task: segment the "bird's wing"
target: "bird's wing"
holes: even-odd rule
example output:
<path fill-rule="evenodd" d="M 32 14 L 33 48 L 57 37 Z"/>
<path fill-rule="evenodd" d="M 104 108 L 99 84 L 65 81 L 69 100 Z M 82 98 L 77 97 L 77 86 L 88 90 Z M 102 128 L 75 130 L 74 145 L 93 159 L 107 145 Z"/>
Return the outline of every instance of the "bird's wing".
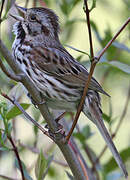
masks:
<path fill-rule="evenodd" d="M 87 69 L 73 58 L 63 47 L 57 48 L 52 47 L 50 48 L 45 48 L 38 46 L 34 48 L 32 49 L 34 50 L 30 53 L 34 55 L 33 56 L 32 60 L 36 62 L 35 63 L 37 67 L 38 68 L 45 73 L 58 79 L 64 81 L 64 83 L 70 84 L 76 86 L 78 86 L 82 88 L 84 87 L 88 77 L 88 73 Z M 102 88 L 98 82 L 93 78 L 92 78 L 90 83 L 89 85 L 89 89 L 95 90 L 104 94 L 108 95 Z"/>

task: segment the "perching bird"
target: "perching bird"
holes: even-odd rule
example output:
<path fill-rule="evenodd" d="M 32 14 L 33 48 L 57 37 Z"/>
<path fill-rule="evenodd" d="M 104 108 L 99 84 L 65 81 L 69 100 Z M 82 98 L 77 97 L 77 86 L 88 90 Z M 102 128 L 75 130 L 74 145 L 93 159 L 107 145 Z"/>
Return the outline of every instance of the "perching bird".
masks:
<path fill-rule="evenodd" d="M 69 111 L 76 111 L 82 95 L 84 87 L 88 77 L 88 73 L 87 69 L 73 58 L 61 44 L 58 37 L 59 27 L 58 18 L 56 14 L 51 10 L 47 8 L 32 8 L 28 9 L 17 6 L 17 9 L 23 13 L 23 17 L 15 15 L 10 15 L 18 21 L 15 24 L 13 29 L 16 36 L 12 47 L 13 55 L 15 59 L 23 70 L 29 77 L 31 81 L 35 84 L 37 88 L 42 94 L 48 106 L 54 109 Z M 111 151 L 117 163 L 122 170 L 126 178 L 128 175 L 126 169 L 118 152 L 105 126 L 102 118 L 102 114 L 100 102 L 100 98 L 99 93 L 107 94 L 96 80 L 92 77 L 82 110 L 87 117 L 96 125 L 103 137 Z"/>

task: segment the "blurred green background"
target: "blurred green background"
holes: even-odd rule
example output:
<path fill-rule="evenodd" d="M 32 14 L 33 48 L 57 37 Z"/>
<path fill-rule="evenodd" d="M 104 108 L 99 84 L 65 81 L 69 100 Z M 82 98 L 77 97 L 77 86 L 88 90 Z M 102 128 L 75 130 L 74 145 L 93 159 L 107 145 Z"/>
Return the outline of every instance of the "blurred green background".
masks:
<path fill-rule="evenodd" d="M 130 26 L 128 25 L 113 44 L 107 51 L 98 64 L 95 69 L 94 76 L 102 85 L 105 91 L 111 96 L 110 98 L 103 95 L 101 95 L 102 99 L 102 107 L 103 111 L 107 116 L 111 122 L 106 122 L 107 127 L 113 132 L 117 125 L 124 109 L 125 103 L 128 97 L 128 91 L 130 83 Z M 52 154 L 54 155 L 54 159 L 58 162 L 53 162 L 50 167 L 49 172 L 45 179 L 47 180 L 54 179 L 68 179 L 65 170 L 70 172 L 68 168 L 65 167 L 66 163 L 58 148 L 45 136 L 43 135 L 34 128 L 31 123 L 25 120 L 23 115 L 12 118 L 10 122 L 12 126 L 12 136 L 17 140 L 17 144 L 19 148 L 21 158 L 25 165 L 30 176 L 35 180 L 36 178 L 35 173 L 35 169 L 38 153 L 42 149 L 46 158 Z M 90 51 L 89 47 L 88 34 L 84 11 L 83 10 L 83 0 L 47 0 L 27 1 L 23 0 L 22 2 L 17 0 L 16 3 L 20 6 L 24 6 L 28 2 L 27 7 L 38 6 L 42 6 L 44 5 L 54 10 L 59 17 L 61 29 L 60 34 L 60 39 L 63 45 L 68 45 L 88 53 Z M 96 8 L 94 8 L 90 14 L 91 19 L 94 50 L 95 57 L 99 52 L 114 35 L 128 18 L 130 10 L 130 1 L 126 0 L 117 0 L 113 1 L 105 0 L 101 0 L 96 2 Z M 120 129 L 115 138 L 114 141 L 119 152 L 126 150 L 130 150 L 130 102 Z M 30 104 L 30 100 L 28 99 L 24 90 L 20 85 L 15 86 L 15 82 L 6 77 L 6 76 L 0 69 L 0 89 L 9 95 L 12 96 L 17 94 L 17 99 L 21 102 Z M 105 145 L 104 141 L 95 127 L 82 113 L 81 115 L 78 124 L 81 130 L 86 124 L 90 126 L 92 135 L 86 141 L 89 146 L 93 149 L 94 153 L 98 156 Z M 4 151 L 0 151 L 0 174 L 7 175 L 11 177 L 20 177 L 20 174 L 14 165 L 14 155 L 12 152 Z M 10 50 L 14 37 L 12 33 L 12 26 L 14 22 L 6 13 L 8 10 L 7 5 L 10 6 L 10 1 L 6 1 L 2 17 L 5 18 L 1 25 L 1 38 Z M 116 166 L 115 168 L 103 173 L 99 169 L 100 179 L 108 179 L 112 180 L 121 179 L 120 175 L 120 171 Z M 72 55 L 89 69 L 90 63 L 88 56 L 82 53 L 77 52 L 70 48 L 66 47 L 66 48 Z M 27 110 L 27 111 L 33 117 L 41 123 L 44 123 L 37 110 L 31 104 Z M 101 164 L 104 168 L 112 156 L 109 150 L 101 157 Z M 126 153 L 126 157 L 123 159 L 130 174 L 130 153 Z M 89 165 L 90 163 L 85 153 L 81 143 L 76 139 L 79 147 Z M 0 96 L 0 103 L 7 102 L 7 107 L 10 111 L 12 107 L 10 103 Z M 16 11 L 14 7 L 9 10 L 15 13 Z M 92 1 L 88 0 L 89 6 L 91 6 Z M 0 126 L 3 127 L 2 119 L 0 122 Z M 6 66 L 8 66 L 1 55 L 2 58 Z M 6 142 L 6 145 L 10 147 L 10 144 Z M 59 162 L 64 163 L 60 166 Z M 116 170 L 113 173 L 112 170 Z"/>

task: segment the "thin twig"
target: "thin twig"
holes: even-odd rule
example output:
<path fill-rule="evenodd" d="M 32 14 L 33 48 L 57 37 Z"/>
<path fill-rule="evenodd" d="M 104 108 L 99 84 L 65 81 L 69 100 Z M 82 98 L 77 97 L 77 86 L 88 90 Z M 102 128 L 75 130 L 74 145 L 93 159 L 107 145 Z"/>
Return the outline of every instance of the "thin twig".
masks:
<path fill-rule="evenodd" d="M 113 38 L 112 38 L 101 52 L 98 57 L 95 57 L 91 62 L 91 66 L 87 81 L 86 82 L 82 97 L 81 98 L 80 104 L 79 104 L 75 118 L 71 128 L 70 131 L 66 137 L 66 141 L 68 141 L 71 135 L 72 134 L 75 127 L 79 118 L 80 114 L 81 113 L 84 102 L 88 88 L 93 74 L 95 68 L 97 63 L 98 63 L 101 57 L 109 47 L 112 43 L 119 35 L 129 22 L 130 20 L 130 18 L 128 18 L 128 19 L 123 25 Z M 86 12 L 87 14 L 87 11 Z"/>
<path fill-rule="evenodd" d="M 94 69 L 96 65 L 97 61 L 95 60 L 93 60 L 91 66 L 88 78 L 86 83 L 85 86 L 81 100 L 77 110 L 75 118 L 70 131 L 66 137 L 66 141 L 68 141 L 77 123 L 79 117 L 82 110 L 82 109 L 86 95 L 90 82 L 94 71 Z"/>
<path fill-rule="evenodd" d="M 126 99 L 126 103 L 125 103 L 123 111 L 120 118 L 119 123 L 118 123 L 116 128 L 114 132 L 113 134 L 112 132 L 112 138 L 113 140 L 116 136 L 120 128 L 122 123 L 123 123 L 123 121 L 128 109 L 128 106 L 130 98 L 130 83 L 129 85 L 128 94 Z M 105 145 L 99 156 L 96 160 L 95 163 L 99 162 L 99 161 L 104 154 L 107 148 L 107 145 Z"/>
<path fill-rule="evenodd" d="M 75 127 L 79 118 L 80 114 L 82 110 L 82 109 L 85 99 L 89 85 L 93 74 L 93 72 L 97 62 L 98 62 L 96 58 L 94 58 L 93 48 L 92 39 L 91 30 L 90 23 L 89 12 L 87 4 L 87 2 L 88 1 L 84 0 L 86 10 L 85 13 L 86 11 L 86 16 L 88 28 L 89 34 L 90 45 L 91 53 L 91 66 L 87 81 L 86 80 L 84 91 L 83 89 L 83 94 L 80 101 L 76 114 L 74 121 L 70 130 L 70 131 L 66 137 L 66 141 L 68 141 L 71 135 L 72 134 Z"/>
<path fill-rule="evenodd" d="M 0 13 L 0 25 L 2 21 L 2 17 L 1 19 L 2 16 L 2 13 L 5 1 L 6 0 L 2 0 L 2 3 Z"/>
<path fill-rule="evenodd" d="M 7 180 L 21 180 L 19 179 L 13 178 L 3 175 L 0 174 L 0 177 Z"/>
<path fill-rule="evenodd" d="M 29 0 L 26 0 L 25 5 L 24 7 L 27 8 L 28 6 Z"/>
<path fill-rule="evenodd" d="M 85 7 L 85 11 L 84 9 L 86 16 L 86 20 L 88 29 L 89 39 L 90 48 L 91 60 L 95 59 L 94 58 L 93 44 L 92 40 L 92 36 L 90 22 L 90 17 L 89 13 L 90 15 L 90 10 L 88 8 L 87 0 L 84 0 Z"/>
<path fill-rule="evenodd" d="M 130 17 L 129 17 L 119 30 L 114 36 L 107 44 L 102 50 L 98 56 L 97 59 L 99 60 L 106 51 L 110 46 L 113 42 L 119 35 L 124 29 L 128 24 L 130 21 Z"/>
<path fill-rule="evenodd" d="M 37 1 L 35 0 L 33 0 L 33 4 L 32 7 L 36 7 L 36 5 Z"/>
<path fill-rule="evenodd" d="M 22 180 L 25 180 L 23 169 L 21 160 L 20 159 L 18 151 L 16 145 L 15 147 L 15 142 L 14 144 L 13 140 L 11 136 L 7 136 L 7 137 L 9 140 L 13 147 L 14 152 L 18 161 L 20 172 L 21 172 Z"/>
<path fill-rule="evenodd" d="M 84 144 L 84 150 L 86 153 L 91 163 L 96 176 L 96 180 L 99 180 L 99 175 L 96 168 L 96 165 L 91 154 L 89 150 L 89 148 L 87 144 Z"/>
<path fill-rule="evenodd" d="M 16 100 L 12 100 L 9 96 L 1 92 L 1 95 L 7 99 L 11 102 L 13 103 L 11 104 L 13 104 L 17 107 L 18 107 L 19 110 L 24 114 L 26 118 L 32 122 L 35 126 L 43 132 L 43 134 L 44 134 L 51 138 L 52 139 L 49 134 L 46 130 L 47 129 L 45 129 L 36 121 L 27 113 L 26 112 L 22 107 Z"/>
<path fill-rule="evenodd" d="M 86 180 L 90 180 L 88 177 L 88 175 L 86 169 L 82 160 L 79 154 L 77 154 L 77 157 L 81 166 L 83 170 L 84 174 Z"/>
<path fill-rule="evenodd" d="M 21 76 L 20 75 L 16 75 L 12 72 L 11 72 L 5 68 L 5 67 L 0 57 L 0 67 L 5 74 L 10 78 L 16 81 L 21 81 Z"/>
<path fill-rule="evenodd" d="M 83 162 L 81 157 L 77 150 L 77 148 L 75 148 L 75 147 L 71 141 L 69 141 L 69 144 L 76 155 L 79 162 L 82 168 L 84 174 L 85 180 L 89 180 L 87 172 L 87 170 L 84 163 Z"/>

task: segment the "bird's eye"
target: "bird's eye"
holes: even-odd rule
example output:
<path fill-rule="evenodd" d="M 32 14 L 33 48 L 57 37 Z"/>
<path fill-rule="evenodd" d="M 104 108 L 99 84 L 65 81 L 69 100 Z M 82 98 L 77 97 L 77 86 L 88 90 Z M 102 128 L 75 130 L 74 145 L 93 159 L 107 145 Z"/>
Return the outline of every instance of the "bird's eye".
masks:
<path fill-rule="evenodd" d="M 32 21 L 35 21 L 36 19 L 36 17 L 33 13 L 30 17 L 31 22 Z"/>

